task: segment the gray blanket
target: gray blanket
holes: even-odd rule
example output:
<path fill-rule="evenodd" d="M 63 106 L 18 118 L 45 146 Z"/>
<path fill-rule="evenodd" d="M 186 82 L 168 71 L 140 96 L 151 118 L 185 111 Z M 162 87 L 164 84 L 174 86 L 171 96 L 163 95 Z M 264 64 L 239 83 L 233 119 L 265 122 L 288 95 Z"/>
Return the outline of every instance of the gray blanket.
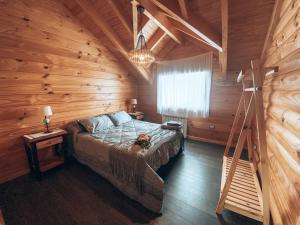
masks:
<path fill-rule="evenodd" d="M 160 160 L 161 156 L 161 152 L 167 152 L 171 149 L 178 149 L 180 146 L 181 133 L 176 131 L 176 135 L 169 139 L 164 139 L 164 134 L 169 133 L 169 130 L 162 130 L 159 126 L 148 123 L 142 122 L 144 123 L 137 123 L 141 126 L 148 127 L 150 126 L 155 129 L 149 129 L 147 135 L 153 135 L 153 137 L 150 144 L 157 147 L 147 149 L 134 144 L 136 137 L 139 133 L 135 132 L 136 134 L 132 136 L 126 136 L 128 140 L 112 145 L 109 151 L 109 158 L 112 174 L 119 179 L 122 179 L 125 183 L 135 182 L 137 190 L 142 194 L 144 185 L 143 181 L 146 168 L 147 164 L 153 169 L 155 170 L 161 166 Z M 135 121 L 131 121 L 123 126 L 123 129 L 119 130 L 121 133 L 125 130 L 124 127 L 136 127 Z M 143 131 L 147 130 L 147 129 L 143 129 Z M 158 142 L 161 145 L 157 145 Z"/>
<path fill-rule="evenodd" d="M 159 177 L 155 171 L 165 164 L 183 148 L 183 138 L 182 134 L 175 131 L 161 129 L 161 125 L 137 120 L 132 121 L 110 129 L 93 134 L 89 134 L 81 130 L 77 125 L 71 124 L 68 128 L 72 144 L 73 154 L 77 160 L 87 165 L 95 171 L 109 180 L 121 191 L 129 197 L 138 201 L 146 207 L 158 213 L 161 210 L 163 198 L 163 180 Z M 140 133 L 148 134 L 152 137 L 151 142 L 151 147 L 148 149 L 143 149 L 139 146 L 133 144 Z"/>
<path fill-rule="evenodd" d="M 112 174 L 117 178 L 122 180 L 128 184 L 131 183 L 135 183 L 137 189 L 139 193 L 143 193 L 144 188 L 144 183 L 143 183 L 146 166 L 146 163 L 140 153 L 141 149 L 138 145 L 132 147 L 132 144 L 129 144 L 129 142 L 123 143 L 114 145 L 113 144 L 109 150 L 109 162 L 111 169 Z"/>

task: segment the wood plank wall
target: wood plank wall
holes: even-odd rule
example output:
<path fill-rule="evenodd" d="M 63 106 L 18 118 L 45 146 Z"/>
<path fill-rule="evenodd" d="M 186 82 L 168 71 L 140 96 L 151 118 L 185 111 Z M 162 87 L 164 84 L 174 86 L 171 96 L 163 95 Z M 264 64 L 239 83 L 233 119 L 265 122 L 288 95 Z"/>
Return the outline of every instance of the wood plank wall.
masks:
<path fill-rule="evenodd" d="M 263 88 L 267 134 L 267 140 L 270 174 L 270 183 L 271 209 L 275 225 L 291 225 L 300 224 L 300 68 L 299 55 L 300 51 L 299 20 L 300 0 L 291 1 L 289 0 L 283 0 L 281 8 L 275 16 L 279 22 L 274 25 L 274 31 L 271 37 L 271 44 L 266 53 L 265 66 L 279 66 L 279 70 L 278 74 L 266 77 Z"/>
<path fill-rule="evenodd" d="M 213 66 L 213 80 L 211 94 L 210 116 L 208 118 L 200 119 L 188 119 L 188 138 L 196 140 L 220 144 L 225 145 L 228 138 L 231 127 L 239 100 L 241 93 L 242 87 L 235 83 L 238 71 L 230 71 L 227 76 L 228 79 L 224 81 L 225 77 L 221 75 L 220 69 L 217 57 L 215 55 Z M 157 99 L 156 80 L 155 73 L 153 73 L 153 80 L 152 84 L 146 84 L 141 81 L 138 86 L 138 110 L 144 111 L 146 120 L 159 123 L 161 122 L 161 115 L 157 113 L 157 107 L 156 103 Z M 179 46 L 170 52 L 167 56 L 168 59 L 187 57 L 192 56 L 191 53 L 195 55 L 204 53 L 205 50 L 198 48 L 192 43 Z M 214 129 L 209 127 L 214 126 Z M 237 134 L 235 140 L 237 139 Z"/>
<path fill-rule="evenodd" d="M 72 120 L 79 118 L 125 109 L 125 99 L 136 97 L 136 89 L 135 80 L 130 77 L 128 73 L 112 55 L 95 37 L 82 27 L 79 21 L 73 17 L 60 1 L 48 0 L 1 0 L 0 5 L 0 123 L 0 183 L 29 172 L 23 146 L 22 135 L 28 133 L 39 131 L 43 129 L 42 122 L 43 116 L 42 109 L 44 105 L 51 105 L 53 110 L 52 127 L 60 127 Z"/>

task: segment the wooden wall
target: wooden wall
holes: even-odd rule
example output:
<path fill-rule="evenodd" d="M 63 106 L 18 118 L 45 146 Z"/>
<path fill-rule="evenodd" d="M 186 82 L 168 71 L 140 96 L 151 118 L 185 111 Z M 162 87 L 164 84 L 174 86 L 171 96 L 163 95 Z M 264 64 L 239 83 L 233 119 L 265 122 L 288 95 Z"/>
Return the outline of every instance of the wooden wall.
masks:
<path fill-rule="evenodd" d="M 28 133 L 39 131 L 43 129 L 42 122 L 43 117 L 42 108 L 46 105 L 51 105 L 53 110 L 52 127 L 60 127 L 75 119 L 103 113 L 125 109 L 125 100 L 136 96 L 136 89 L 135 82 L 113 56 L 95 37 L 82 27 L 77 19 L 73 18 L 69 12 L 60 1 L 46 0 L 1 0 L 0 5 L 0 123 L 0 183 L 29 172 L 23 144 L 22 135 Z"/>
<path fill-rule="evenodd" d="M 267 133 L 267 139 L 270 174 L 270 189 L 272 214 L 276 225 L 291 225 L 300 224 L 300 68 L 299 55 L 300 51 L 299 20 L 300 0 L 295 1 L 284 0 L 281 8 L 274 18 L 279 18 L 279 22 L 274 25 L 274 31 L 271 37 L 271 44 L 266 53 L 266 57 L 265 66 L 279 66 L 279 70 L 278 74 L 266 77 L 263 88 L 264 98 Z"/>
<path fill-rule="evenodd" d="M 224 144 L 226 143 L 235 114 L 237 106 L 241 93 L 241 86 L 236 84 L 236 79 L 238 71 L 233 71 L 229 72 L 226 80 L 225 76 L 220 73 L 218 60 L 217 56 L 214 56 L 213 71 L 213 78 L 211 94 L 210 117 L 203 119 L 188 119 L 188 136 L 190 139 L 204 141 L 213 143 Z M 157 112 L 156 97 L 157 99 L 156 82 L 155 72 L 153 74 L 153 80 L 152 84 L 145 84 L 144 82 L 140 82 L 138 86 L 138 110 L 143 111 L 145 114 L 146 120 L 161 123 L 161 116 Z M 192 56 L 204 53 L 205 51 L 193 43 L 188 41 L 174 49 L 165 57 L 168 59 L 174 59 Z M 214 129 L 209 127 L 214 126 Z"/>

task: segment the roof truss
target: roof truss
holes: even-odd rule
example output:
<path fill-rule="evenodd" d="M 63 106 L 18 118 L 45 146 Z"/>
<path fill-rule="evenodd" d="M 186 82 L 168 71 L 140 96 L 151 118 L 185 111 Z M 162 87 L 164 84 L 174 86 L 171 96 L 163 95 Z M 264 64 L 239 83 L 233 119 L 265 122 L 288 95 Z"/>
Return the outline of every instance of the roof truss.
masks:
<path fill-rule="evenodd" d="M 161 1 L 157 0 L 140 0 L 142 3 L 151 1 L 154 4 L 159 8 L 165 12 L 167 16 L 177 21 L 194 33 L 202 39 L 208 44 L 215 48 L 216 49 L 221 52 L 222 50 L 221 39 L 222 41 L 221 35 L 217 32 L 212 29 L 206 22 L 195 16 L 190 12 L 189 11 L 188 20 L 181 17 L 180 13 L 175 4 L 175 1 L 171 1 L 167 2 L 170 4 L 163 4 Z"/>
<path fill-rule="evenodd" d="M 222 47 L 223 51 L 219 53 L 219 59 L 220 67 L 222 75 L 226 75 L 227 71 L 227 61 L 228 37 L 228 0 L 220 0 L 221 2 L 221 9 L 222 27 Z"/>
<path fill-rule="evenodd" d="M 155 28 L 148 36 L 151 35 L 147 42 L 148 48 L 155 52 L 159 52 L 158 57 L 165 55 L 164 52 L 169 52 L 173 48 L 179 44 L 182 44 L 184 34 L 195 40 L 195 43 L 200 43 L 201 47 L 209 51 L 215 51 L 216 49 L 220 52 L 226 49 L 226 52 L 220 54 L 220 64 L 225 65 L 221 67 L 226 69 L 227 61 L 227 45 L 224 44 L 226 40 L 219 33 L 214 31 L 207 23 L 194 15 L 189 8 L 186 0 L 174 0 L 170 1 L 162 0 L 131 0 L 132 16 L 133 25 L 129 24 L 130 18 L 127 18 L 128 14 L 124 13 L 117 0 L 105 0 L 128 33 L 133 39 L 134 46 L 136 46 L 138 33 L 138 15 L 137 8 L 138 4 L 144 5 L 145 10 L 144 15 L 154 22 L 160 29 Z M 91 0 L 74 0 L 75 4 L 81 7 L 81 9 L 99 28 L 105 34 L 112 44 L 112 50 L 117 49 L 126 60 L 126 62 L 143 76 L 147 80 L 149 80 L 150 75 L 148 70 L 142 67 L 137 66 L 130 62 L 128 55 L 130 45 L 126 47 L 118 35 L 106 21 L 100 13 L 94 8 Z M 150 28 L 147 24 L 145 26 L 146 30 Z M 228 0 L 221 0 L 222 2 L 226 1 L 228 5 Z M 172 42 L 166 40 L 171 40 L 175 43 L 169 44 Z M 222 5 L 222 19 L 223 17 L 223 9 Z M 222 30 L 223 28 L 223 18 L 222 20 Z M 167 35 L 171 39 L 166 39 Z M 71 1 L 73 0 L 66 0 L 66 2 Z"/>
<path fill-rule="evenodd" d="M 167 34 L 162 30 L 160 29 L 158 29 L 150 38 L 147 43 L 147 46 L 152 52 L 162 40 Z"/>
<path fill-rule="evenodd" d="M 89 0 L 75 0 L 75 1 L 80 7 L 85 14 L 98 26 L 100 30 L 102 30 L 107 37 L 112 43 L 119 51 L 131 66 L 143 76 L 146 80 L 150 80 L 150 75 L 148 71 L 145 68 L 137 66 L 130 61 L 128 55 L 128 49 L 123 44 L 120 38 L 119 37 L 110 26 L 106 23 L 104 18 L 97 11 L 94 7 Z"/>
<path fill-rule="evenodd" d="M 144 13 L 148 18 L 152 20 L 166 33 L 176 42 L 180 45 L 182 41 L 182 37 L 180 33 L 174 28 L 170 22 L 168 17 L 158 8 L 148 0 L 138 0 L 140 4 L 141 4 L 145 7 L 145 11 Z"/>
<path fill-rule="evenodd" d="M 133 37 L 134 45 L 133 44 L 134 48 L 137 44 L 137 40 L 138 28 L 138 23 L 137 8 L 138 2 L 134 0 L 132 2 L 131 0 L 132 8 L 132 13 L 133 29 Z"/>
<path fill-rule="evenodd" d="M 182 15 L 185 20 L 188 20 L 188 11 L 187 7 L 186 0 L 177 0 L 179 5 L 180 9 Z"/>

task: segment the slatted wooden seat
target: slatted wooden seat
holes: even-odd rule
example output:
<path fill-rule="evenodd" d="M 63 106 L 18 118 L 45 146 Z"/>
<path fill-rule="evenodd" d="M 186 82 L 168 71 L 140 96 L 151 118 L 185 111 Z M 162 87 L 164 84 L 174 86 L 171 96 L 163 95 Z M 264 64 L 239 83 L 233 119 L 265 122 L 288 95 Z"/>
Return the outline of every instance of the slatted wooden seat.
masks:
<path fill-rule="evenodd" d="M 248 161 L 239 159 L 233 179 L 228 193 L 225 202 L 224 207 L 230 210 L 251 218 L 259 221 L 263 221 L 263 214 L 262 195 L 257 176 L 256 177 L 254 166 Z M 223 190 L 224 184 L 232 162 L 232 157 L 223 156 L 223 160 L 222 185 L 221 191 Z"/>

